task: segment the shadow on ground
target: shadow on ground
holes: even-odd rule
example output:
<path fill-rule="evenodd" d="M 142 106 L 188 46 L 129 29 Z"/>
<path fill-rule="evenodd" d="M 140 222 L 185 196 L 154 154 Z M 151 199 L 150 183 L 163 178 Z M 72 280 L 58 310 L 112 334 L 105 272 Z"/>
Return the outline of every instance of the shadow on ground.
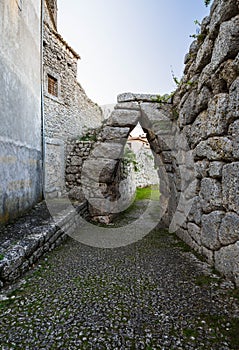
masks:
<path fill-rule="evenodd" d="M 86 246 L 69 238 L 63 246 L 45 256 L 35 268 L 11 290 L 7 290 L 0 303 L 0 335 L 1 349 L 139 349 L 216 349 L 239 349 L 239 304 L 237 291 L 233 289 L 232 284 L 222 279 L 203 261 L 193 254 L 186 245 L 165 230 L 155 229 L 140 241 L 125 247 L 114 249 L 102 249 Z M 126 224 L 139 216 L 147 202 L 139 200 L 114 224 L 119 225 Z"/>

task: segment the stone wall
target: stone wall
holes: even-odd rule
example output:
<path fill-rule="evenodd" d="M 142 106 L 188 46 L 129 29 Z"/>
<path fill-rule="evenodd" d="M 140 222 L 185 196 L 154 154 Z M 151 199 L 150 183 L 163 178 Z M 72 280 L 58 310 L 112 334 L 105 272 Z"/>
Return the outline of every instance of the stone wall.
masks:
<path fill-rule="evenodd" d="M 120 200 L 120 167 L 123 151 L 130 132 L 139 122 L 146 133 L 151 148 L 154 152 L 154 161 L 158 171 L 163 215 L 161 224 L 173 231 L 195 250 L 206 257 L 209 263 L 239 286 L 239 173 L 239 90 L 239 5 L 237 0 L 215 0 L 211 8 L 210 16 L 205 18 L 201 25 L 201 30 L 185 58 L 185 69 L 184 76 L 172 98 L 166 102 L 156 96 L 127 93 L 118 96 L 118 104 L 111 115 L 106 121 L 89 156 L 85 161 L 81 180 L 88 191 L 90 213 L 96 220 L 105 222 L 123 206 Z"/>
<path fill-rule="evenodd" d="M 239 286 L 239 154 L 238 150 L 239 140 L 239 35 L 239 3 L 235 0 L 215 0 L 211 8 L 210 16 L 204 19 L 201 26 L 201 32 L 196 40 L 192 44 L 185 58 L 186 65 L 182 81 L 173 98 L 173 106 L 178 114 L 178 126 L 188 142 L 195 162 L 196 182 L 196 195 L 193 201 L 192 208 L 186 222 L 178 231 L 179 236 L 205 256 L 221 272 L 235 281 Z"/>
<path fill-rule="evenodd" d="M 77 201 L 81 200 L 83 195 L 81 187 L 81 177 L 83 165 L 84 161 L 89 157 L 90 153 L 95 141 L 87 141 L 73 140 L 69 140 L 67 144 L 66 151 L 66 167 L 65 172 L 66 188 L 68 192 L 69 197 L 73 200 L 77 200 Z"/>
<path fill-rule="evenodd" d="M 41 15 L 39 0 L 21 2 L 13 0 L 2 0 L 0 4 L 0 29 L 1 33 L 0 48 L 0 74 L 1 78 L 0 93 L 0 101 L 1 105 L 0 114 L 0 216 L 0 224 L 11 220 L 30 208 L 41 199 L 42 193 L 42 147 L 41 130 L 42 126 L 41 115 L 41 25 L 40 21 Z"/>
<path fill-rule="evenodd" d="M 98 127 L 102 121 L 102 112 L 99 106 L 90 100 L 77 80 L 77 62 L 80 57 L 64 40 L 54 28 L 50 8 L 46 1 L 45 6 L 44 37 L 43 39 L 44 77 L 44 131 L 47 138 L 46 143 L 45 190 L 47 196 L 54 196 L 64 192 L 64 176 L 59 179 L 56 177 L 62 175 L 62 162 L 63 164 L 66 156 L 62 157 L 62 148 L 61 144 L 63 143 L 63 149 L 65 149 L 65 144 L 68 139 L 73 139 L 83 134 L 86 128 L 91 127 Z M 59 159 L 61 156 L 61 165 L 59 162 L 59 167 L 53 166 L 52 162 L 47 161 L 52 158 L 47 155 L 55 153 Z M 53 92 L 49 91 L 49 77 L 54 78 L 56 91 Z M 57 141 L 59 145 L 58 149 L 56 146 Z M 47 142 L 53 138 L 53 142 Z"/>
<path fill-rule="evenodd" d="M 136 170 L 135 173 L 134 179 L 136 187 L 145 187 L 150 186 L 155 184 L 159 184 L 158 172 L 155 168 L 154 161 L 154 157 L 152 153 L 151 149 L 143 147 L 136 153 L 137 168 L 137 172 Z"/>

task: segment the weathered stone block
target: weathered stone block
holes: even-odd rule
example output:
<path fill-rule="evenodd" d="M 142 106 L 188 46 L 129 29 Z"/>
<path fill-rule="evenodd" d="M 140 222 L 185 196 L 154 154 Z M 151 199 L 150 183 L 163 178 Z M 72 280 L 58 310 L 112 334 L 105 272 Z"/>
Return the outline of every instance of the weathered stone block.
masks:
<path fill-rule="evenodd" d="M 125 128 L 105 126 L 102 131 L 102 140 L 122 140 L 122 139 L 126 141 L 128 137 L 130 132 L 130 128 L 128 127 Z"/>
<path fill-rule="evenodd" d="M 210 37 L 214 38 L 216 34 L 217 35 L 220 24 L 226 21 L 227 21 L 238 14 L 238 5 L 237 1 L 231 0 L 220 0 L 222 1 L 217 1 L 212 4 L 211 11 L 211 17 L 210 21 L 209 28 Z"/>
<path fill-rule="evenodd" d="M 230 125 L 229 130 L 229 134 L 230 134 L 232 138 L 233 152 L 233 156 L 235 159 L 239 159 L 239 120 L 236 120 L 235 122 Z"/>
<path fill-rule="evenodd" d="M 195 240 L 198 245 L 201 245 L 201 228 L 195 224 L 193 223 L 188 223 L 188 231 L 190 236 Z"/>
<path fill-rule="evenodd" d="M 197 95 L 196 108 L 196 113 L 198 114 L 204 110 L 207 109 L 210 98 L 211 100 L 212 94 L 208 87 L 207 86 L 203 86 Z"/>
<path fill-rule="evenodd" d="M 199 196 L 197 196 L 193 198 L 192 205 L 190 211 L 188 215 L 188 220 L 191 221 L 195 222 L 198 225 L 200 225 L 201 222 L 202 212 L 201 200 Z"/>
<path fill-rule="evenodd" d="M 196 102 L 198 97 L 197 92 L 196 90 L 193 90 L 188 96 L 186 100 L 180 110 L 179 117 L 179 121 L 180 127 L 184 126 L 193 122 L 197 115 L 197 111 Z"/>
<path fill-rule="evenodd" d="M 107 121 L 107 125 L 110 126 L 128 127 L 133 128 L 136 126 L 139 120 L 141 114 L 139 111 L 131 110 L 133 111 L 127 110 L 114 110 L 111 115 L 111 116 Z"/>
<path fill-rule="evenodd" d="M 5 255 L 4 259 L 1 263 L 2 265 L 1 272 L 1 276 L 4 280 L 5 279 L 12 273 L 17 270 L 18 267 L 24 262 L 25 258 L 25 252 L 22 246 L 15 246 L 14 248 L 9 250 Z"/>
<path fill-rule="evenodd" d="M 196 68 L 195 66 L 196 71 L 201 71 L 203 67 L 205 67 L 210 61 L 213 49 L 213 40 L 211 40 L 208 36 L 204 41 L 199 50 L 198 51 L 196 59 Z"/>
<path fill-rule="evenodd" d="M 117 96 L 117 101 L 118 103 L 127 102 L 136 101 L 135 95 L 133 93 L 127 92 L 129 93 L 124 93 Z"/>
<path fill-rule="evenodd" d="M 229 116 L 231 120 L 235 120 L 235 119 L 239 118 L 239 109 L 238 105 L 239 97 L 239 76 L 232 84 L 229 90 Z"/>
<path fill-rule="evenodd" d="M 97 183 L 106 183 L 111 182 L 116 170 L 118 162 L 116 160 L 108 159 L 88 159 L 84 164 L 82 171 L 82 177 L 88 178 L 93 180 Z"/>
<path fill-rule="evenodd" d="M 223 245 L 227 245 L 232 244 L 239 240 L 239 216 L 234 213 L 230 212 L 226 214 L 222 221 L 219 231 L 219 239 L 222 244 Z"/>
<path fill-rule="evenodd" d="M 179 238 L 181 239 L 193 249 L 198 252 L 201 253 L 201 246 L 196 243 L 190 236 L 188 231 L 183 229 L 178 229 L 176 233 Z"/>
<path fill-rule="evenodd" d="M 210 100 L 208 108 L 208 118 L 205 133 L 206 136 L 211 136 L 224 134 L 229 120 L 228 111 L 229 96 L 225 93 L 221 93 L 216 95 Z"/>
<path fill-rule="evenodd" d="M 171 105 L 161 106 L 155 103 L 142 103 L 141 105 L 142 117 L 140 121 L 142 127 L 147 129 L 151 129 L 154 134 L 154 135 L 158 135 L 162 137 L 164 135 L 171 135 L 173 131 L 172 129 L 173 125 L 173 124 L 171 120 L 172 109 Z"/>
<path fill-rule="evenodd" d="M 122 103 L 118 103 L 114 108 L 115 109 L 124 109 L 128 110 L 126 109 L 133 110 L 140 110 L 140 106 L 138 102 L 120 102 Z"/>
<path fill-rule="evenodd" d="M 70 199 L 76 200 L 82 202 L 85 200 L 85 197 L 83 192 L 81 188 L 76 186 L 75 186 L 69 191 L 68 195 Z"/>
<path fill-rule="evenodd" d="M 236 65 L 236 60 L 229 59 L 221 65 L 219 69 L 220 69 L 219 77 L 225 81 L 226 81 L 227 85 L 228 90 L 229 89 L 234 80 L 237 78 L 238 73 Z"/>
<path fill-rule="evenodd" d="M 202 247 L 201 251 L 202 255 L 206 258 L 207 262 L 212 265 L 213 263 L 214 265 L 214 251 L 211 250 L 206 248 L 207 247 Z"/>
<path fill-rule="evenodd" d="M 239 287 L 239 263 L 238 265 L 239 257 L 239 242 L 235 242 L 237 243 L 230 245 L 226 247 L 222 247 L 220 250 L 215 252 L 215 265 L 216 269 L 226 276 L 228 278 L 233 279 L 238 287 Z"/>
<path fill-rule="evenodd" d="M 68 166 L 66 170 L 67 173 L 70 174 L 75 174 L 79 172 L 79 167 L 77 166 Z"/>
<path fill-rule="evenodd" d="M 201 240 L 203 245 L 207 248 L 214 250 L 216 250 L 220 248 L 221 244 L 219 240 L 219 234 L 218 234 L 221 222 L 225 214 L 223 211 L 215 211 L 207 215 L 203 215 L 202 218 L 202 225 Z"/>
<path fill-rule="evenodd" d="M 74 156 L 71 158 L 71 162 L 70 162 L 72 166 L 81 166 L 82 164 L 82 158 L 78 157 L 79 156 Z"/>
<path fill-rule="evenodd" d="M 218 67 L 220 63 L 229 58 L 233 58 L 237 55 L 238 51 L 239 43 L 239 15 L 230 20 L 221 24 L 218 37 L 217 38 L 214 47 L 212 55 L 211 63 L 214 69 Z"/>
<path fill-rule="evenodd" d="M 203 178 L 201 182 L 201 186 L 200 195 L 202 207 L 204 212 L 208 213 L 214 210 L 221 209 L 222 207 L 222 187 L 220 182 L 215 179 L 207 178 Z"/>
<path fill-rule="evenodd" d="M 202 141 L 197 145 L 194 151 L 194 156 L 197 158 L 206 158 L 210 160 L 231 160 L 232 158 L 233 147 L 232 146 L 232 142 L 229 138 L 225 137 L 212 137 L 207 140 L 203 141 Z"/>
<path fill-rule="evenodd" d="M 224 206 L 230 210 L 230 211 L 234 211 L 239 214 L 239 162 L 235 162 L 237 163 L 228 164 L 223 167 L 222 176 L 222 182 L 223 200 Z"/>
<path fill-rule="evenodd" d="M 27 257 L 28 257 L 33 254 L 33 253 L 37 248 L 39 246 L 39 242 L 38 237 L 37 237 L 31 236 L 33 237 L 28 237 L 20 241 L 19 246 L 21 246 L 24 250 L 26 258 Z"/>
<path fill-rule="evenodd" d="M 123 158 L 122 157 L 124 148 L 122 144 L 120 143 L 108 143 L 104 142 L 106 143 L 100 143 L 96 144 L 93 150 L 92 155 L 93 157 L 98 158 L 117 159 Z"/>
<path fill-rule="evenodd" d="M 223 166 L 225 163 L 217 161 L 215 161 L 210 163 L 209 172 L 209 176 L 213 178 L 221 178 L 222 176 L 222 170 Z"/>
<path fill-rule="evenodd" d="M 66 181 L 70 182 L 74 182 L 76 177 L 75 175 L 71 174 L 67 174 L 66 177 Z"/>
<path fill-rule="evenodd" d="M 201 160 L 203 161 L 199 161 L 195 163 L 195 168 L 194 166 L 195 172 L 195 176 L 200 179 L 204 177 L 207 177 L 208 173 L 209 161 L 205 159 Z"/>

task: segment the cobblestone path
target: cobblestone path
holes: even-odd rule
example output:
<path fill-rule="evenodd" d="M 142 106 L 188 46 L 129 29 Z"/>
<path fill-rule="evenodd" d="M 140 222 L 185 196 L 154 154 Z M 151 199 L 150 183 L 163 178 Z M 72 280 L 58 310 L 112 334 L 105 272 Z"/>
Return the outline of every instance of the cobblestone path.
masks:
<path fill-rule="evenodd" d="M 213 273 L 206 263 L 200 260 L 180 241 L 173 235 L 168 234 L 165 230 L 155 229 L 141 241 L 126 247 L 114 249 L 102 249 L 86 246 L 69 238 L 64 245 L 46 256 L 40 262 L 13 290 L 8 290 L 0 303 L 0 341 L 2 350 L 7 349 L 134 349 L 213 349 L 218 350 L 239 349 L 239 320 L 238 295 L 230 283 Z M 140 208 L 139 204 L 124 221 L 132 219 Z"/>

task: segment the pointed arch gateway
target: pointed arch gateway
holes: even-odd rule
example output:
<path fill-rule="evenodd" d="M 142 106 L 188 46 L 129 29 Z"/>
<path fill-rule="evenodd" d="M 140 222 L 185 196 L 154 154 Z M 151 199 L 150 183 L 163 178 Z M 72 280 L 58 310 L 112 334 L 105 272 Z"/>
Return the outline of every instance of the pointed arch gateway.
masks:
<path fill-rule="evenodd" d="M 84 163 L 81 179 L 83 191 L 88 201 L 90 214 L 95 221 L 104 222 L 109 222 L 114 215 L 126 209 L 129 203 L 122 194 L 122 190 L 120 174 L 120 162 L 122 161 L 124 148 L 130 133 L 139 122 L 145 132 L 153 154 L 156 167 L 157 165 L 160 187 L 160 203 L 158 217 L 159 221 L 168 227 L 171 225 L 171 231 L 175 231 L 181 224 L 190 207 L 191 193 L 181 195 L 183 187 L 188 188 L 188 184 L 194 181 L 193 166 L 193 161 L 185 163 L 186 154 L 188 153 L 187 143 L 178 130 L 176 125 L 174 112 L 171 103 L 156 103 L 157 96 L 153 95 L 143 95 L 128 93 L 118 95 L 118 103 L 111 115 L 104 125 L 92 152 L 90 157 Z M 177 214 L 175 218 L 175 211 Z"/>

